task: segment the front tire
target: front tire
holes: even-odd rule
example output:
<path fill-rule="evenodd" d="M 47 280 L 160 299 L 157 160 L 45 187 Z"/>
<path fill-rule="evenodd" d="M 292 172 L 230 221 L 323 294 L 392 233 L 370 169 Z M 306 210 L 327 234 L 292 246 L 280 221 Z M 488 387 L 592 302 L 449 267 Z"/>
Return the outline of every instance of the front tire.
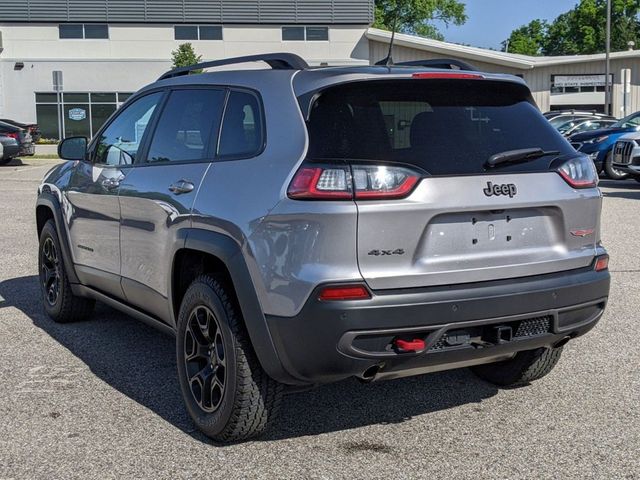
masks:
<path fill-rule="evenodd" d="M 621 180 L 625 179 L 629 177 L 629 175 L 613 167 L 613 157 L 612 152 L 609 152 L 606 157 L 604 164 L 604 169 L 610 179 L 617 180 Z"/>
<path fill-rule="evenodd" d="M 44 308 L 48 316 L 58 323 L 68 323 L 87 319 L 92 314 L 95 303 L 93 300 L 80 297 L 73 294 L 66 272 L 62 256 L 60 243 L 54 221 L 49 219 L 44 226 L 40 235 L 39 252 L 39 274 L 40 286 Z"/>
<path fill-rule="evenodd" d="M 562 347 L 557 348 L 541 348 L 517 353 L 515 357 L 506 361 L 472 367 L 472 371 L 480 378 L 496 385 L 504 387 L 516 387 L 526 385 L 545 376 L 555 367 L 561 356 L 562 351 Z"/>
<path fill-rule="evenodd" d="M 191 284 L 182 301 L 177 324 L 177 357 L 178 375 L 182 393 L 188 412 L 199 430 L 214 440 L 224 442 L 244 440 L 259 435 L 272 423 L 278 412 L 284 386 L 270 378 L 263 370 L 253 349 L 232 291 L 219 280 L 209 275 L 202 275 Z"/>

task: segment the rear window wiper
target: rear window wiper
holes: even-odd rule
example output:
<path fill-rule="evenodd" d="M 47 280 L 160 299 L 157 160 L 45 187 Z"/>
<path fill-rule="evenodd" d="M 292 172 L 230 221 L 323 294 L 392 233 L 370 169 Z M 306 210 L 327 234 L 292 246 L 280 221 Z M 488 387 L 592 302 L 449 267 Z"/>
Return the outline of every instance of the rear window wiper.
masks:
<path fill-rule="evenodd" d="M 502 164 L 511 163 L 518 163 L 525 162 L 551 155 L 559 155 L 560 151 L 546 151 L 541 148 L 529 148 L 525 149 L 511 150 L 498 153 L 491 156 L 486 163 L 486 166 L 491 168 Z"/>

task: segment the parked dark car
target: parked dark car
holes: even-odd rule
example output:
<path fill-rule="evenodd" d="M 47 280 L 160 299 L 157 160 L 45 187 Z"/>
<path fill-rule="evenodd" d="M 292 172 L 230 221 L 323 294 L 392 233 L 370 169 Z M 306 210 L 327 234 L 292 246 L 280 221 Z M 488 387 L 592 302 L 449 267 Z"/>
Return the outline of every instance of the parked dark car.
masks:
<path fill-rule="evenodd" d="M 33 156 L 35 153 L 35 147 L 32 136 L 29 131 L 20 127 L 1 121 L 0 122 L 0 135 L 2 135 L 16 139 L 20 145 L 20 149 L 19 156 Z"/>
<path fill-rule="evenodd" d="M 2 145 L 2 153 L 0 156 L 0 165 L 4 165 L 8 163 L 15 157 L 19 155 L 20 150 L 20 146 L 17 139 L 5 135 L 0 133 L 0 145 Z"/>
<path fill-rule="evenodd" d="M 32 137 L 34 144 L 38 142 L 42 135 L 38 124 L 30 123 L 25 123 L 19 122 L 9 119 L 0 119 L 0 123 L 1 122 L 7 123 L 23 129 L 28 130 Z"/>
<path fill-rule="evenodd" d="M 576 134 L 569 137 L 569 140 L 577 150 L 588 155 L 593 160 L 598 171 L 604 170 L 610 178 L 618 180 L 628 178 L 627 174 L 613 167 L 612 162 L 612 149 L 617 140 L 624 134 L 638 131 L 640 128 L 640 112 L 636 112 L 620 120 L 616 123 L 609 127 Z"/>

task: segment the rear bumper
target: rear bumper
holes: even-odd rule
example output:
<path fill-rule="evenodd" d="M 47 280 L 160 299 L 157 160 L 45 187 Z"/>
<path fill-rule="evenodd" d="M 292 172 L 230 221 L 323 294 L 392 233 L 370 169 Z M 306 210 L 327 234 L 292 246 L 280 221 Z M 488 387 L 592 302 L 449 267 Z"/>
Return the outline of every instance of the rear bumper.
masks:
<path fill-rule="evenodd" d="M 20 151 L 20 147 L 17 145 L 4 145 L 3 154 L 3 158 L 13 158 L 19 155 Z"/>
<path fill-rule="evenodd" d="M 315 384 L 331 382 L 354 376 L 366 378 L 392 378 L 502 360 L 510 357 L 519 351 L 552 346 L 588 332 L 602 316 L 609 293 L 610 276 L 608 271 L 598 272 L 588 269 L 524 278 L 445 287 L 375 292 L 372 299 L 360 301 L 320 302 L 316 290 L 298 316 L 292 317 L 267 317 L 268 326 L 285 371 L 299 383 Z M 425 345 L 423 351 L 404 353 L 393 348 L 393 342 L 398 337 L 424 339 Z M 515 333 L 509 341 L 490 340 L 496 326 L 506 326 Z M 535 331 L 533 335 L 515 336 L 527 325 L 547 325 L 546 329 Z M 449 345 L 467 337 L 471 340 L 467 344 Z"/>
<path fill-rule="evenodd" d="M 27 144 L 22 144 L 21 148 L 20 149 L 20 155 L 25 156 L 31 156 L 35 155 L 35 146 L 32 142 Z"/>

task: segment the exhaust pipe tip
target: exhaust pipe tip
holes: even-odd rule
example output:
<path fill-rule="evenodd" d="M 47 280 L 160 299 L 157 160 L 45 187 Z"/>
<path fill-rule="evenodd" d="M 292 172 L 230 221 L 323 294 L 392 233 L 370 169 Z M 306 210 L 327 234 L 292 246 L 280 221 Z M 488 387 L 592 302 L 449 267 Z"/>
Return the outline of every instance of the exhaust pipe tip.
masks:
<path fill-rule="evenodd" d="M 572 337 L 570 336 L 566 336 L 551 346 L 554 348 L 558 348 L 562 347 L 567 344 Z"/>
<path fill-rule="evenodd" d="M 370 383 L 370 382 L 374 381 L 377 375 L 384 365 L 381 364 L 376 364 L 366 369 L 358 378 L 362 381 L 366 383 Z"/>

